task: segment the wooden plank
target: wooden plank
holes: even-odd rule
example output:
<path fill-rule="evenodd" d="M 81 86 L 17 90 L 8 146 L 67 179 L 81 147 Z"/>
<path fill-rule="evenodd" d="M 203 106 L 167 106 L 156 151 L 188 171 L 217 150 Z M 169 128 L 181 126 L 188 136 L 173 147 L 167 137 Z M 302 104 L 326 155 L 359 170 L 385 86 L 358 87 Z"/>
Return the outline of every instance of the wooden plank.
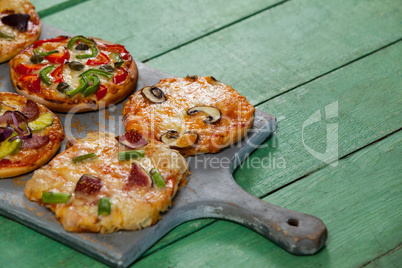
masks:
<path fill-rule="evenodd" d="M 275 135 L 261 146 L 234 174 L 236 181 L 247 191 L 259 197 L 263 197 L 268 193 L 314 171 L 327 165 L 309 153 L 303 143 L 302 134 L 303 122 L 320 109 L 325 119 L 324 106 L 338 101 L 339 109 L 339 116 L 328 121 L 324 120 L 311 125 L 305 129 L 306 145 L 318 151 L 324 152 L 326 143 L 326 123 L 338 123 L 339 135 L 338 157 L 342 157 L 396 130 L 402 126 L 402 119 L 399 107 L 402 100 L 401 90 L 402 84 L 400 77 L 402 70 L 402 62 L 394 60 L 402 57 L 402 42 L 397 44 L 308 84 L 257 107 L 276 116 L 279 120 L 278 129 Z M 193 226 L 199 224 L 201 228 L 211 223 L 194 221 L 180 226 L 172 231 L 152 248 L 151 253 L 178 239 L 196 231 Z"/>
<path fill-rule="evenodd" d="M 398 1 L 390 0 L 353 1 L 335 0 L 324 1 L 320 0 L 294 0 L 283 4 L 190 44 L 148 62 L 152 66 L 177 76 L 196 75 L 212 75 L 219 80 L 224 81 L 246 96 L 252 104 L 258 104 L 283 92 L 356 59 L 402 37 L 400 27 L 402 7 Z M 130 44 L 136 42 L 135 38 L 130 40 Z M 136 53 L 142 53 L 137 48 Z"/>
<path fill-rule="evenodd" d="M 230 2 L 209 0 L 185 1 L 187 0 L 163 1 L 154 0 L 146 1 L 140 1 L 120 0 L 116 6 L 116 2 L 107 0 L 89 1 L 53 15 L 44 18 L 43 21 L 73 34 L 80 34 L 99 37 L 111 41 L 124 44 L 136 59 L 143 60 L 185 43 L 260 11 L 282 1 L 279 0 L 257 0 L 247 1 L 235 0 Z"/>
<path fill-rule="evenodd" d="M 283 189 L 264 199 L 269 202 L 318 216 L 327 224 L 329 236 L 326 248 L 314 256 L 304 257 L 290 255 L 261 236 L 243 227 L 233 223 L 220 221 L 153 254 L 151 258 L 145 258 L 136 263 L 135 267 L 154 267 L 162 265 L 164 267 L 250 267 L 357 267 L 364 264 L 375 256 L 381 255 L 398 246 L 402 233 L 400 225 L 402 199 L 401 190 L 401 179 L 402 169 L 400 165 L 400 160 L 402 156 L 402 133 L 401 131 L 340 161 L 337 168 L 327 167 Z"/>
<path fill-rule="evenodd" d="M 7 267 L 107 267 L 80 253 L 68 247 L 57 242 L 15 222 L 9 220 L 0 224 L 2 238 L 0 243 L 2 244 L 0 258 L 0 264 L 7 264 Z"/>

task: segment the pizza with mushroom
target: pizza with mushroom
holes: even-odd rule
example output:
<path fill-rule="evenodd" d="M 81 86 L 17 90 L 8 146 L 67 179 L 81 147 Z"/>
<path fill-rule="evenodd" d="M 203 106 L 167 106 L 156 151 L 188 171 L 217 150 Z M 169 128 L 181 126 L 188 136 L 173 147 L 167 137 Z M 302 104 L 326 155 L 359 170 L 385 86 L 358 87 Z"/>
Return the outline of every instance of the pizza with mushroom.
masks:
<path fill-rule="evenodd" d="M 0 178 L 17 176 L 31 171 L 45 164 L 52 158 L 59 148 L 64 136 L 62 127 L 58 117 L 45 107 L 33 101 L 14 93 L 2 92 L 0 94 Z"/>
<path fill-rule="evenodd" d="M 121 136 L 117 137 L 109 133 L 101 134 L 95 133 L 74 142 L 71 147 L 55 157 L 49 164 L 35 171 L 34 175 L 27 183 L 24 193 L 29 199 L 49 208 L 53 211 L 66 230 L 77 232 L 93 232 L 110 233 L 121 229 L 130 230 L 140 229 L 154 224 L 161 218 L 160 213 L 168 209 L 181 181 L 185 178 L 188 168 L 185 159 L 176 151 L 163 144 L 149 144 L 137 131 L 130 131 Z"/>
<path fill-rule="evenodd" d="M 121 45 L 109 42 L 96 38 L 77 36 L 71 38 L 66 36 L 60 36 L 52 39 L 40 40 L 22 51 L 10 62 L 10 72 L 11 80 L 17 92 L 44 105 L 53 111 L 64 112 L 83 112 L 103 108 L 121 101 L 133 91 L 137 83 L 138 75 L 136 64 L 128 51 Z"/>
<path fill-rule="evenodd" d="M 125 105 L 123 111 L 123 122 L 127 131 L 136 130 L 144 136 L 148 141 L 156 143 L 160 142 L 178 150 L 185 156 L 189 156 L 199 153 L 215 153 L 241 139 L 252 125 L 254 112 L 254 108 L 247 100 L 231 87 L 217 80 L 213 76 L 205 77 L 189 76 L 185 78 L 172 78 L 162 79 L 158 84 L 145 87 L 131 96 Z"/>
<path fill-rule="evenodd" d="M 0 63 L 7 61 L 15 56 L 22 50 L 36 41 L 39 37 L 41 33 L 41 22 L 39 17 L 35 10 L 34 6 L 28 0 L 0 0 Z"/>

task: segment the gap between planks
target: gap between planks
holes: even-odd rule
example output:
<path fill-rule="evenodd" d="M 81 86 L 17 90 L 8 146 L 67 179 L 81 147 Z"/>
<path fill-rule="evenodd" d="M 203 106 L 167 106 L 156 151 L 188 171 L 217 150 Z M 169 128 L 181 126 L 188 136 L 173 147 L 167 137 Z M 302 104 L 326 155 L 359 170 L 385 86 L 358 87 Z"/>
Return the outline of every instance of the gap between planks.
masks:
<path fill-rule="evenodd" d="M 47 8 L 40 11 L 38 11 L 38 13 L 41 19 L 58 12 L 62 10 L 68 9 L 77 5 L 91 0 L 70 0 L 65 2 L 64 2 Z"/>
<path fill-rule="evenodd" d="M 391 254 L 392 254 L 398 250 L 400 250 L 402 248 L 402 244 L 399 244 L 398 246 L 392 249 L 385 253 L 380 255 L 373 259 L 363 264 L 361 267 L 366 267 L 366 266 L 371 264 L 373 262 L 378 260 Z"/>

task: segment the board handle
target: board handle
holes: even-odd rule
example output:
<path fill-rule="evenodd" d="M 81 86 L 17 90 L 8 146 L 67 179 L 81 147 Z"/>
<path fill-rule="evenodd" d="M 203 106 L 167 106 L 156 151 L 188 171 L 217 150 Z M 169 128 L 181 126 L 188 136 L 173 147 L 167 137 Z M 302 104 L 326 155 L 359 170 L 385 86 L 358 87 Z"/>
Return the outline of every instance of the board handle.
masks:
<path fill-rule="evenodd" d="M 220 195 L 219 199 L 209 200 L 203 204 L 202 217 L 211 217 L 230 220 L 243 225 L 259 233 L 292 254 L 299 255 L 311 255 L 316 253 L 324 247 L 327 237 L 327 229 L 324 223 L 317 217 L 270 204 L 246 192 L 233 180 L 234 184 L 230 187 L 225 186 L 225 191 Z"/>

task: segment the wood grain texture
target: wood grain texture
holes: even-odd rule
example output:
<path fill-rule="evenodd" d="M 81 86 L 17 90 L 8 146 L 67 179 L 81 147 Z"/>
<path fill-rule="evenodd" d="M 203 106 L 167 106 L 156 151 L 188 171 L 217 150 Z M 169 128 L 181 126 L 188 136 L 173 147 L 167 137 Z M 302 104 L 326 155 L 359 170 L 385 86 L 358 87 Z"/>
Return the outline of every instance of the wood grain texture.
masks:
<path fill-rule="evenodd" d="M 43 21 L 73 34 L 80 34 L 98 37 L 102 39 L 125 45 L 135 59 L 143 60 L 190 41 L 233 22 L 248 16 L 281 1 L 279 0 L 258 0 L 246 1 L 236 0 L 229 3 L 225 1 L 204 0 L 190 1 L 183 0 L 167 1 L 152 0 L 148 1 L 140 1 L 120 0 L 117 6 L 116 1 L 100 0 L 86 2 L 71 8 L 46 17 Z"/>
<path fill-rule="evenodd" d="M 212 75 L 218 79 L 230 85 L 247 97 L 252 104 L 258 104 L 276 95 L 340 66 L 402 37 L 400 29 L 400 15 L 402 11 L 402 5 L 393 0 L 352 1 L 336 0 L 323 1 L 319 0 L 294 0 L 271 9 L 179 49 L 147 62 L 152 66 L 177 76 L 196 75 Z"/>
<path fill-rule="evenodd" d="M 398 132 L 379 142 L 367 147 L 347 158 L 340 161 L 337 168 L 327 167 L 263 199 L 278 205 L 312 214 L 321 218 L 327 226 L 329 232 L 329 236 L 326 248 L 316 255 L 309 257 L 292 256 L 252 231 L 233 223 L 220 221 L 153 254 L 151 258 L 145 258 L 136 263 L 135 267 L 287 267 L 357 267 L 397 246 L 402 236 L 400 225 L 402 199 L 401 190 L 402 183 L 401 179 L 402 169 L 399 164 L 402 156 L 402 132 Z"/>

